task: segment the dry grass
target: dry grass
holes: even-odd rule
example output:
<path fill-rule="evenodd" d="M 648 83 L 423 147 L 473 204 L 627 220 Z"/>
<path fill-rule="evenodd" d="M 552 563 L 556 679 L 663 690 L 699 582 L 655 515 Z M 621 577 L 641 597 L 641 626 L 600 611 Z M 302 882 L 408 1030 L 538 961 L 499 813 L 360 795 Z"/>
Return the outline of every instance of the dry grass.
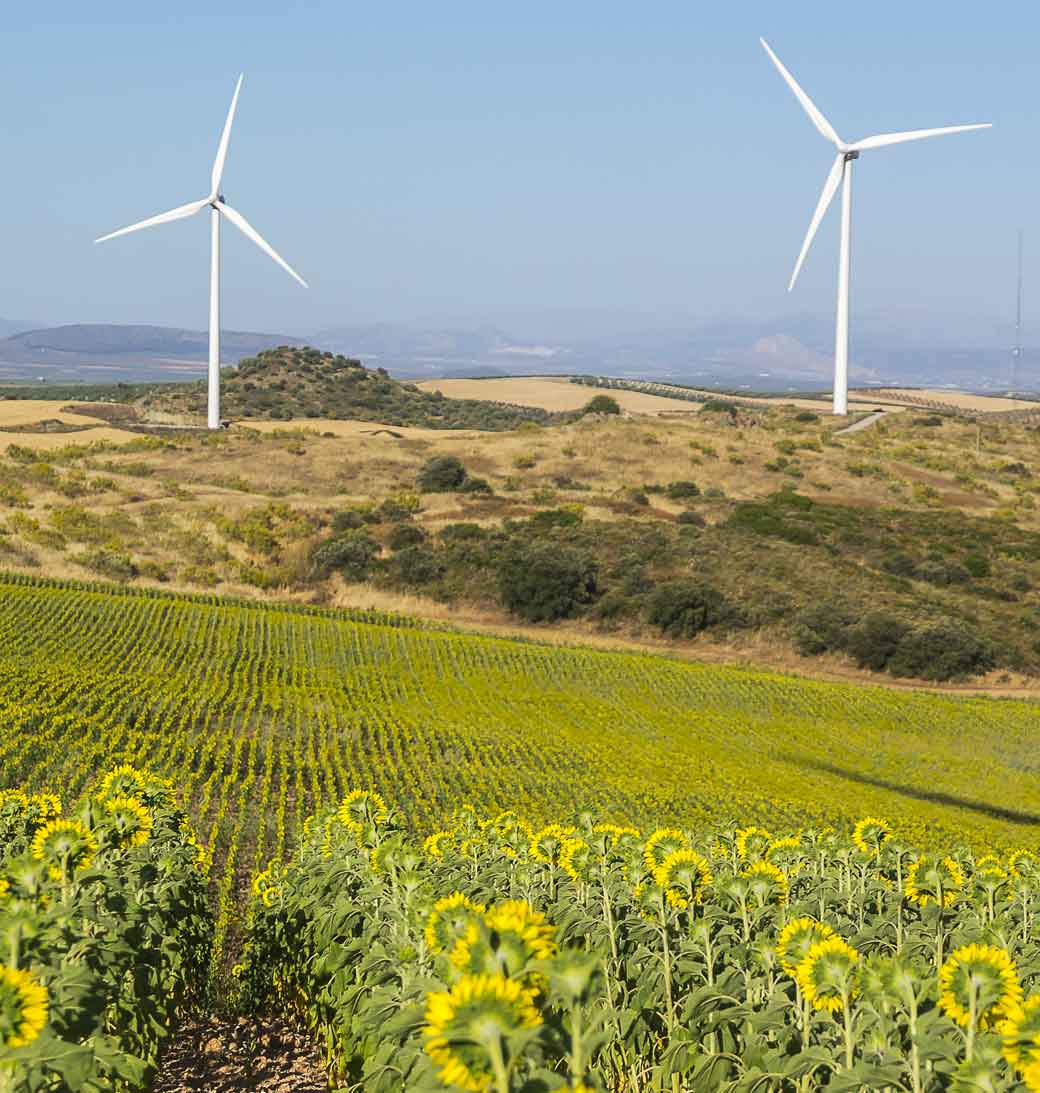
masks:
<path fill-rule="evenodd" d="M 682 408 L 674 399 L 632 391 L 620 390 L 605 391 L 573 383 L 564 378 L 542 377 L 517 377 L 498 379 L 443 379 L 423 381 L 416 385 L 422 390 L 442 392 L 446 397 L 502 402 L 560 412 L 582 409 L 597 393 L 610 394 L 627 413 L 656 414 Z M 692 403 L 688 409 L 697 410 Z"/>

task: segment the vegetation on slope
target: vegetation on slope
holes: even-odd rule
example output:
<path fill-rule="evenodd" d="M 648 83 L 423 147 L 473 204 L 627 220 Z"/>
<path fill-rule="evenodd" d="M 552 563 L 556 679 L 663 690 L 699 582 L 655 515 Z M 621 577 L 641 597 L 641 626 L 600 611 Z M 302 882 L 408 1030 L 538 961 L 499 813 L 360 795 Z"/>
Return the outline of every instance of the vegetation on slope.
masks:
<path fill-rule="evenodd" d="M 451 399 L 391 378 L 384 369 L 368 370 L 358 360 L 309 348 L 278 347 L 241 360 L 234 369 L 223 372 L 221 412 L 230 419 L 290 420 L 297 418 L 353 419 L 393 425 L 449 429 L 505 430 L 514 428 L 527 420 L 545 424 L 563 417 L 540 409 L 474 400 Z M 144 408 L 193 414 L 205 413 L 206 387 L 201 383 L 184 388 L 183 392 L 144 400 Z"/>

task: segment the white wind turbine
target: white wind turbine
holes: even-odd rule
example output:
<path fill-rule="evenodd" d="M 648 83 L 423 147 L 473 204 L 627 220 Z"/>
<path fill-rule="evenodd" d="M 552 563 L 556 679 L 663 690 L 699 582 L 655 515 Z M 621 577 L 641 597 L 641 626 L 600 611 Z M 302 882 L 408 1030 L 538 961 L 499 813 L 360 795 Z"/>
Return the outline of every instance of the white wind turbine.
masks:
<path fill-rule="evenodd" d="M 792 290 L 816 232 L 840 184 L 842 188 L 842 198 L 834 375 L 833 413 L 843 415 L 847 413 L 848 367 L 848 318 L 852 165 L 863 151 L 931 137 L 991 127 L 990 123 L 966 125 L 877 135 L 847 145 L 782 63 L 764 39 L 760 38 L 761 44 L 819 132 L 836 146 L 837 152 L 811 220 L 787 290 Z"/>
<path fill-rule="evenodd" d="M 211 237 L 210 308 L 209 333 L 208 404 L 208 428 L 216 429 L 220 428 L 220 225 L 221 217 L 225 217 L 305 288 L 306 283 L 263 238 L 240 213 L 226 203 L 220 187 L 233 121 L 243 77 L 239 75 L 212 169 L 210 192 L 205 198 L 173 209 L 116 231 L 95 240 L 97 243 L 136 231 L 194 215 L 209 206 L 210 210 Z"/>

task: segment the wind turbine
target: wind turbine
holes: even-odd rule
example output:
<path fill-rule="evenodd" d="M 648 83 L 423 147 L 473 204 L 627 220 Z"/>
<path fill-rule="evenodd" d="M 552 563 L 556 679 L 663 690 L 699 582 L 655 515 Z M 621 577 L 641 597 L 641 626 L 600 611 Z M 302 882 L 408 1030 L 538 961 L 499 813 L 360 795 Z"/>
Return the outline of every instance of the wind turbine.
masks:
<path fill-rule="evenodd" d="M 307 284 L 263 238 L 240 213 L 226 203 L 220 187 L 229 144 L 231 130 L 243 77 L 239 75 L 212 169 L 210 191 L 206 197 L 149 218 L 96 239 L 98 243 L 139 230 L 191 216 L 209 207 L 211 227 L 210 311 L 209 328 L 208 401 L 208 428 L 220 428 L 220 225 L 222 216 L 227 219 L 306 289 Z"/>
<path fill-rule="evenodd" d="M 840 185 L 842 189 L 842 196 L 835 349 L 833 413 L 847 415 L 848 367 L 848 319 L 852 165 L 864 151 L 942 135 L 992 127 L 990 123 L 965 125 L 876 135 L 850 144 L 843 142 L 835 130 L 779 59 L 764 39 L 760 38 L 761 44 L 820 134 L 835 145 L 837 154 L 825 181 L 788 286 L 788 291 L 792 290 L 816 232 Z"/>

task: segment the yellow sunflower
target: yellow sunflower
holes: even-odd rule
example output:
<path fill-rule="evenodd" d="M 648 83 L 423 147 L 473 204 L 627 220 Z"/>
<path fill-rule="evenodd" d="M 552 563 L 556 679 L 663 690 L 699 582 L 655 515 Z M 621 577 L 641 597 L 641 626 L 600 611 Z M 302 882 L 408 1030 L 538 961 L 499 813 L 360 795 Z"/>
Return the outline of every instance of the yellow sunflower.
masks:
<path fill-rule="evenodd" d="M 518 1030 L 538 1027 L 543 1021 L 534 1004 L 534 991 L 500 974 L 464 975 L 449 991 L 428 993 L 424 1035 L 426 1052 L 438 1067 L 440 1080 L 447 1085 L 474 1093 L 484 1093 L 491 1088 L 494 1078 L 492 1054 L 504 1052 L 504 1041 Z"/>
<path fill-rule="evenodd" d="M 942 904 L 946 908 L 954 903 L 960 894 L 965 882 L 964 872 L 959 864 L 950 857 L 925 856 L 917 859 L 909 866 L 905 886 L 905 895 L 908 900 L 923 907 L 930 903 L 937 904 L 942 892 Z"/>
<path fill-rule="evenodd" d="M 784 971 L 794 979 L 797 974 L 797 966 L 815 944 L 836 936 L 834 931 L 829 925 L 809 916 L 803 916 L 789 921 L 778 934 L 776 944 L 776 954 Z"/>
<path fill-rule="evenodd" d="M 857 976 L 860 953 L 838 936 L 833 936 L 818 942 L 811 947 L 797 967 L 797 980 L 803 996 L 815 1009 L 832 1013 L 842 1011 L 845 1000 L 856 994 Z"/>
<path fill-rule="evenodd" d="M 772 834 L 764 828 L 753 826 L 737 830 L 735 843 L 738 857 L 744 862 L 757 860 L 765 855 L 769 845 L 773 840 Z"/>
<path fill-rule="evenodd" d="M 582 838 L 575 837 L 564 840 L 560 851 L 558 862 L 559 868 L 572 880 L 576 882 L 583 882 L 589 879 L 592 864 L 591 849 L 588 843 Z"/>
<path fill-rule="evenodd" d="M 853 843 L 863 854 L 878 858 L 882 847 L 892 836 L 892 828 L 886 820 L 875 817 L 865 817 L 855 825 L 852 836 Z"/>
<path fill-rule="evenodd" d="M 459 890 L 436 902 L 427 919 L 424 935 L 428 947 L 434 954 L 450 949 L 465 932 L 467 926 L 481 917 L 486 909 L 485 905 L 472 901 Z"/>
<path fill-rule="evenodd" d="M 751 880 L 751 890 L 761 906 L 771 903 L 782 904 L 787 902 L 789 895 L 789 883 L 784 872 L 774 863 L 764 860 L 758 860 L 747 865 L 741 875 Z"/>
<path fill-rule="evenodd" d="M 454 842 L 455 834 L 453 830 L 441 830 L 430 835 L 424 840 L 423 847 L 426 854 L 434 860 L 439 862 L 444 860 L 445 845 Z"/>
<path fill-rule="evenodd" d="M 658 828 L 647 838 L 643 848 L 643 859 L 646 870 L 652 875 L 668 856 L 678 850 L 688 848 L 688 841 L 681 830 L 669 828 Z"/>
<path fill-rule="evenodd" d="M 361 834 L 366 824 L 377 824 L 385 823 L 389 816 L 389 811 L 383 797 L 375 791 L 355 790 L 344 796 L 337 812 L 337 817 L 343 825 L 356 834 Z"/>
<path fill-rule="evenodd" d="M 30 847 L 31 855 L 39 861 L 47 863 L 49 874 L 54 881 L 61 881 L 75 871 L 89 866 L 98 848 L 97 840 L 90 830 L 79 821 L 54 819 L 47 823 L 36 832 Z"/>
<path fill-rule="evenodd" d="M 1024 1073 L 1029 1066 L 1040 1064 L 1040 994 L 1033 994 L 1023 1003 L 1012 1008 L 1000 1029 L 1003 1040 L 1003 1054 L 1008 1063 Z"/>
<path fill-rule="evenodd" d="M 0 964 L 0 1045 L 9 1049 L 23 1047 L 36 1040 L 47 1023 L 49 994 L 47 988 L 36 980 L 29 972 Z"/>
<path fill-rule="evenodd" d="M 991 1029 L 1002 1019 L 1010 1016 L 1021 1003 L 1022 991 L 1015 964 L 1005 950 L 991 945 L 971 944 L 955 950 L 945 962 L 939 972 L 940 1007 L 946 1015 L 963 1028 Z"/>
<path fill-rule="evenodd" d="M 691 903 L 700 903 L 705 889 L 712 883 L 713 878 L 708 861 L 700 854 L 692 850 L 680 849 L 669 854 L 653 872 L 654 883 L 665 891 L 665 897 L 669 904 L 678 909 L 690 908 Z"/>
<path fill-rule="evenodd" d="M 536 831 L 530 839 L 528 851 L 531 857 L 536 861 L 551 865 L 558 865 L 564 841 L 575 833 L 575 828 L 552 823 Z"/>
<path fill-rule="evenodd" d="M 547 923 L 543 914 L 534 910 L 526 901 L 514 900 L 492 905 L 480 920 L 470 921 L 450 952 L 451 964 L 460 971 L 470 973 L 500 973 L 513 976 L 522 975 L 530 961 L 553 957 L 558 950 L 555 938 L 555 927 Z"/>
<path fill-rule="evenodd" d="M 1028 849 L 1019 849 L 1010 853 L 1008 857 L 1008 870 L 1014 878 L 1040 879 L 1040 857 Z"/>
<path fill-rule="evenodd" d="M 126 849 L 141 845 L 147 841 L 151 834 L 153 823 L 151 813 L 137 798 L 115 796 L 102 800 L 108 823 L 108 838 L 113 845 L 121 849 Z"/>

